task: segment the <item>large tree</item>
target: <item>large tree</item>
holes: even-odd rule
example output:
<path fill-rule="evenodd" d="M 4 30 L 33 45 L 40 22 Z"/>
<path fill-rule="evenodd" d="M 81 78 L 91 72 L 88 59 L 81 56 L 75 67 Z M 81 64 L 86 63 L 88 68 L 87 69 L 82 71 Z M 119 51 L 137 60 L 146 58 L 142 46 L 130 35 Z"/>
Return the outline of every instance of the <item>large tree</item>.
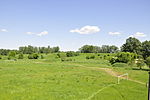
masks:
<path fill-rule="evenodd" d="M 150 41 L 145 40 L 147 41 L 142 42 L 142 50 L 141 51 L 144 58 L 146 58 L 150 56 Z"/>
<path fill-rule="evenodd" d="M 130 52 L 134 53 L 141 54 L 141 50 L 142 46 L 141 42 L 137 39 L 133 37 L 128 37 L 130 38 L 126 39 L 126 43 L 122 45 L 121 50 L 121 51 L 126 52 Z"/>

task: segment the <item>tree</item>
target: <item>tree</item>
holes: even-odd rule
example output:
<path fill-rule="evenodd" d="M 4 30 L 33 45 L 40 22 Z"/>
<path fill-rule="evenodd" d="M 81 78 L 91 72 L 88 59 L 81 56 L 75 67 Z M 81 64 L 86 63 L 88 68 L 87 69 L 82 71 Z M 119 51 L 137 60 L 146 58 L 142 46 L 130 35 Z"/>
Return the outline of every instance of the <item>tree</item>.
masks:
<path fill-rule="evenodd" d="M 142 42 L 142 50 L 141 51 L 144 58 L 145 59 L 150 56 L 150 41 L 145 40 L 147 41 Z"/>
<path fill-rule="evenodd" d="M 130 52 L 134 53 L 141 54 L 141 49 L 142 45 L 140 41 L 137 39 L 132 37 L 128 37 L 130 38 L 126 39 L 126 43 L 122 45 L 121 50 L 123 52 Z"/>
<path fill-rule="evenodd" d="M 110 49 L 109 53 L 114 53 L 118 52 L 119 48 L 117 46 L 113 45 L 109 47 Z"/>
<path fill-rule="evenodd" d="M 79 49 L 81 53 L 93 53 L 94 51 L 94 46 L 92 45 L 85 45 L 80 48 Z"/>
<path fill-rule="evenodd" d="M 150 66 L 150 57 L 147 57 L 146 59 L 146 63 L 148 66 L 149 68 Z"/>
<path fill-rule="evenodd" d="M 129 62 L 137 58 L 137 55 L 135 53 L 123 52 L 119 52 L 118 54 L 117 52 L 116 58 L 117 56 L 116 62 L 128 63 Z"/>
<path fill-rule="evenodd" d="M 58 47 L 53 47 L 52 50 L 53 53 L 59 52 L 59 47 L 57 46 Z"/>

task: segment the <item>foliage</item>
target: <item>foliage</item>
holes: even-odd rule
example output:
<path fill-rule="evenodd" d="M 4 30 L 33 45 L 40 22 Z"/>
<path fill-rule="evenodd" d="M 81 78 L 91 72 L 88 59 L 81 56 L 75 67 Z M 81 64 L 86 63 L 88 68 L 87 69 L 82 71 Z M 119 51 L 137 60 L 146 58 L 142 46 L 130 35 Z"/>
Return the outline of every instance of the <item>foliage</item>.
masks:
<path fill-rule="evenodd" d="M 66 51 L 66 56 L 68 57 L 79 56 L 79 53 L 77 52 L 72 51 L 68 51 L 67 53 Z"/>
<path fill-rule="evenodd" d="M 21 53 L 26 54 L 39 53 L 46 53 L 44 54 L 52 53 L 59 52 L 59 47 L 57 46 L 58 47 L 54 47 L 50 48 L 50 46 L 46 47 L 34 47 L 30 45 L 27 45 L 29 46 L 19 47 L 19 52 L 23 52 Z"/>
<path fill-rule="evenodd" d="M 128 37 L 130 38 L 126 39 L 126 43 L 122 45 L 121 50 L 123 52 L 130 52 L 134 53 L 141 54 L 142 45 L 140 41 L 137 39 L 132 37 Z"/>
<path fill-rule="evenodd" d="M 41 55 L 41 59 L 44 59 L 44 57 L 45 56 Z"/>
<path fill-rule="evenodd" d="M 117 62 L 127 63 L 137 58 L 137 55 L 135 53 L 123 52 L 119 52 L 119 54 L 118 52 L 116 56 L 117 58 Z"/>
<path fill-rule="evenodd" d="M 28 57 L 28 59 L 33 59 L 33 54 L 29 54 Z"/>
<path fill-rule="evenodd" d="M 5 49 L 0 49 L 0 55 L 2 55 L 7 56 L 10 51 L 11 50 Z"/>
<path fill-rule="evenodd" d="M 0 54 L 0 59 L 2 59 L 2 56 Z"/>
<path fill-rule="evenodd" d="M 112 64 L 116 63 L 117 59 L 117 57 L 113 57 L 108 61 Z"/>
<path fill-rule="evenodd" d="M 114 53 L 118 51 L 118 47 L 113 45 L 112 46 L 106 45 L 102 45 L 102 47 L 90 45 L 85 45 L 83 46 L 79 49 L 81 53 Z"/>
<path fill-rule="evenodd" d="M 142 51 L 141 49 L 143 57 L 146 58 L 150 56 L 150 41 L 145 41 L 143 42 L 142 43 Z"/>
<path fill-rule="evenodd" d="M 133 53 L 125 52 L 121 52 L 117 53 L 115 57 L 111 57 L 111 55 L 109 59 L 106 60 L 109 60 L 110 63 L 113 64 L 117 62 L 127 63 L 131 62 L 135 59 L 137 58 L 137 54 Z M 104 57 L 105 58 L 108 56 Z"/>
<path fill-rule="evenodd" d="M 90 55 L 92 56 L 86 56 L 86 59 L 95 59 L 95 55 Z"/>
<path fill-rule="evenodd" d="M 34 54 L 29 54 L 28 57 L 28 59 L 38 59 L 39 57 L 37 53 L 32 53 Z"/>
<path fill-rule="evenodd" d="M 143 59 L 137 59 L 136 62 L 137 68 L 138 66 L 141 70 L 142 68 L 145 64 Z"/>
<path fill-rule="evenodd" d="M 146 63 L 150 68 L 150 57 L 147 57 L 146 59 Z"/>
<path fill-rule="evenodd" d="M 90 57 L 88 56 L 86 56 L 86 59 L 90 59 Z"/>
<path fill-rule="evenodd" d="M 52 49 L 52 53 L 54 53 L 59 52 L 60 48 L 58 46 L 56 47 L 50 48 Z"/>
<path fill-rule="evenodd" d="M 23 59 L 24 57 L 22 53 L 18 55 L 18 59 Z"/>
<path fill-rule="evenodd" d="M 61 58 L 61 61 L 76 61 L 74 59 L 68 58 Z"/>
<path fill-rule="evenodd" d="M 35 54 L 31 54 L 33 55 L 33 59 L 38 59 L 39 57 L 37 53 L 33 53 Z"/>
<path fill-rule="evenodd" d="M 14 51 L 10 51 L 8 56 L 8 60 L 10 60 L 12 57 L 14 59 L 16 55 L 16 52 Z"/>

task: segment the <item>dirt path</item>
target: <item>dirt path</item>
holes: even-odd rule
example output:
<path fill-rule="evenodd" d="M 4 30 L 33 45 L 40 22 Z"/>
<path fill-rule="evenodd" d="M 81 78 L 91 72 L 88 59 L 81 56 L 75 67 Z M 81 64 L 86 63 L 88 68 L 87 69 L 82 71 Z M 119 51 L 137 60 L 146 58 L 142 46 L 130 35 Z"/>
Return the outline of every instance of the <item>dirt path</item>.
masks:
<path fill-rule="evenodd" d="M 122 74 L 119 73 L 114 71 L 110 68 L 97 68 L 98 69 L 103 70 L 107 73 L 112 76 L 117 77 Z M 127 79 L 133 82 L 135 82 L 141 84 L 146 85 L 146 83 L 136 80 L 134 80 L 130 78 Z M 122 78 L 124 78 L 123 76 Z M 96 69 L 96 68 L 95 68 L 95 69 Z"/>

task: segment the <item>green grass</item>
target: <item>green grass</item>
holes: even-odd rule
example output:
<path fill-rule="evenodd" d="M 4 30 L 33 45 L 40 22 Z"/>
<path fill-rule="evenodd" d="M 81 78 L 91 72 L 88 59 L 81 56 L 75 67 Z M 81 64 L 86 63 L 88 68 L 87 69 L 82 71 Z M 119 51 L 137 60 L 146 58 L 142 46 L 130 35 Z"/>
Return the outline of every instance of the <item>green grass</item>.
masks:
<path fill-rule="evenodd" d="M 87 54 L 82 54 L 79 56 L 73 57 L 69 57 L 76 60 L 74 61 L 69 61 L 61 62 L 60 58 L 56 58 L 56 54 L 50 54 L 48 55 L 44 55 L 44 59 L 34 60 L 30 60 L 26 59 L 14 61 L 4 60 L 0 60 L 0 100 L 86 100 L 94 93 L 105 87 L 106 88 L 92 97 L 91 100 L 145 100 L 147 97 L 147 88 L 143 85 L 134 82 L 122 80 L 118 86 L 116 83 L 117 79 L 109 74 L 102 70 L 93 70 L 85 67 L 104 67 L 111 68 L 110 64 L 105 60 L 99 59 L 98 55 L 95 59 L 86 60 L 85 58 Z M 130 70 L 125 68 L 115 68 L 112 70 L 122 73 L 128 72 L 130 77 L 134 79 L 138 80 L 142 82 L 147 82 L 147 75 L 145 71 L 134 70 Z M 116 85 L 108 87 L 108 86 L 112 84 L 116 84 Z"/>

